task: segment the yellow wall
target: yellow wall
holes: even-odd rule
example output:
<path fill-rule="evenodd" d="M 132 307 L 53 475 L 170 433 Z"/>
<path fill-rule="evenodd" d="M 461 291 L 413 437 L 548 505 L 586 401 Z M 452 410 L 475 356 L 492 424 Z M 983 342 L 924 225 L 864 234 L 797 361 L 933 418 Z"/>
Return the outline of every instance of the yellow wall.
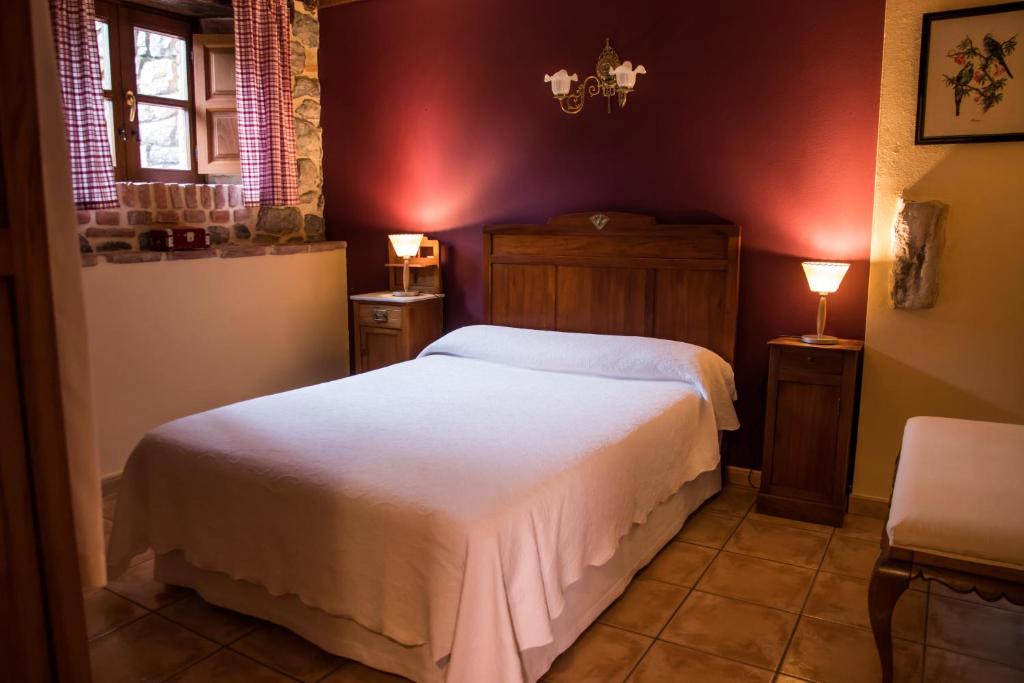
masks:
<path fill-rule="evenodd" d="M 234 402 L 343 377 L 349 373 L 345 249 L 312 253 L 123 264 L 104 263 L 82 269 L 93 393 L 102 475 L 107 476 L 120 473 L 132 449 L 147 431 L 167 421 Z"/>
<path fill-rule="evenodd" d="M 855 496 L 888 498 L 904 421 L 913 415 L 936 415 L 1024 423 L 1024 142 L 982 144 L 914 146 L 914 129 L 922 13 L 993 3 L 989 0 L 888 0 L 886 12 L 865 356 L 854 490 Z M 950 205 L 945 252 L 941 261 L 938 304 L 932 310 L 894 311 L 888 299 L 888 276 L 891 263 L 891 231 L 899 193 L 911 200 L 937 199 Z M 1024 97 L 1024 74 L 1013 85 L 1016 97 Z"/>

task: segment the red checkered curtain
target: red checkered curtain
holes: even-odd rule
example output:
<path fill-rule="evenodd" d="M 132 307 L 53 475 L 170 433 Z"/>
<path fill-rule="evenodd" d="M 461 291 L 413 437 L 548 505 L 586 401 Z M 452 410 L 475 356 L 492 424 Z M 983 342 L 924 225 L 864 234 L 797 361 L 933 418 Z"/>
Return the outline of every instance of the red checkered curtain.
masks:
<path fill-rule="evenodd" d="M 247 205 L 271 206 L 293 205 L 298 203 L 292 95 L 290 28 L 287 0 L 233 0 L 235 41 L 236 97 L 244 200 Z"/>
<path fill-rule="evenodd" d="M 104 112 L 104 102 L 95 21 L 94 0 L 50 0 L 50 10 L 67 139 L 70 156 L 73 197 L 77 209 L 116 208 L 119 204 L 116 190 L 111 152 Z"/>

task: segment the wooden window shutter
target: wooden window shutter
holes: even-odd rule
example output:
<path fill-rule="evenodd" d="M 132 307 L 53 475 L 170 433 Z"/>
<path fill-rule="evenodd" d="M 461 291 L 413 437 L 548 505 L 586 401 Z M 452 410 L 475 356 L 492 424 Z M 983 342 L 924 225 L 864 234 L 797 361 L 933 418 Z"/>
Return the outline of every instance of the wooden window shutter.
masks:
<path fill-rule="evenodd" d="M 233 34 L 195 34 L 193 38 L 193 63 L 196 121 L 197 160 L 198 172 L 203 174 L 236 175 L 241 173 L 235 89 L 235 61 L 234 38 Z"/>

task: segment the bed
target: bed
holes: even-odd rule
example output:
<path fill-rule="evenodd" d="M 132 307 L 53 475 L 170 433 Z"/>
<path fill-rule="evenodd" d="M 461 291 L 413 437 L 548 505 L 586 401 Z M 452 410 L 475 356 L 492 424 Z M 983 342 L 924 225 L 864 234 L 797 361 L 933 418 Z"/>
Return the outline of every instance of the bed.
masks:
<path fill-rule="evenodd" d="M 688 514 L 721 488 L 719 433 L 736 428 L 731 361 L 738 271 L 738 227 L 668 225 L 626 214 L 562 216 L 543 226 L 494 226 L 484 231 L 486 324 L 456 330 L 425 349 L 417 359 L 366 374 L 227 406 L 171 422 L 148 433 L 128 460 L 108 554 L 113 576 L 137 553 L 154 548 L 157 579 L 194 588 L 209 602 L 281 624 L 329 651 L 419 681 L 536 681 L 678 530 Z"/>

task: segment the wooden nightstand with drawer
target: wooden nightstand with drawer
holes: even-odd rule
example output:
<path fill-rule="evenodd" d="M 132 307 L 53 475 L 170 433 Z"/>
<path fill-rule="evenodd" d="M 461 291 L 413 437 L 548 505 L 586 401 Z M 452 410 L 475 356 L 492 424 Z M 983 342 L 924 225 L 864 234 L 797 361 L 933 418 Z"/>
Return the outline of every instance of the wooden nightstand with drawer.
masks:
<path fill-rule="evenodd" d="M 811 345 L 794 338 L 783 337 L 771 340 L 761 488 L 757 501 L 758 512 L 841 527 L 847 505 L 848 481 L 856 408 L 859 367 L 863 342 L 856 340 L 841 340 L 835 345 Z"/>
<path fill-rule="evenodd" d="M 442 294 L 423 294 L 407 297 L 394 297 L 390 291 L 351 296 L 354 310 L 355 366 L 357 374 L 415 358 L 422 349 L 442 334 L 443 323 Z"/>

